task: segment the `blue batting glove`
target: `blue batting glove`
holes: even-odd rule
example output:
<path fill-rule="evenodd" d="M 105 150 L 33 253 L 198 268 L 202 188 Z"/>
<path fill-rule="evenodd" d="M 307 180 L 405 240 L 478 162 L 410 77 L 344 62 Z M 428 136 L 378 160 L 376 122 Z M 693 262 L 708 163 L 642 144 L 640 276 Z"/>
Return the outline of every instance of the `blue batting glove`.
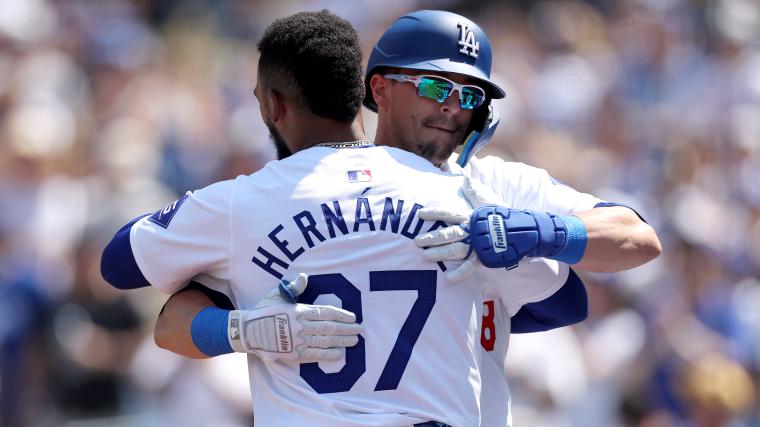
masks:
<path fill-rule="evenodd" d="M 527 210 L 517 210 L 492 205 L 478 208 L 473 211 L 469 224 L 470 245 L 483 265 L 492 268 L 503 267 L 510 268 L 516 266 L 519 261 L 525 257 L 545 257 L 572 264 L 579 262 L 586 247 L 585 227 L 578 217 L 560 216 L 547 213 Z"/>
<path fill-rule="evenodd" d="M 585 225 L 579 218 L 572 216 L 559 216 L 543 212 L 511 209 L 495 205 L 485 205 L 469 211 L 451 210 L 444 208 L 424 208 L 419 211 L 420 218 L 429 221 L 443 221 L 454 225 L 422 234 L 415 239 L 415 243 L 424 249 L 423 256 L 426 260 L 434 262 L 447 261 L 463 261 L 460 265 L 445 272 L 450 281 L 459 281 L 473 272 L 480 264 L 492 268 L 514 268 L 524 257 L 544 257 L 570 264 L 578 263 L 584 254 L 587 240 Z"/>

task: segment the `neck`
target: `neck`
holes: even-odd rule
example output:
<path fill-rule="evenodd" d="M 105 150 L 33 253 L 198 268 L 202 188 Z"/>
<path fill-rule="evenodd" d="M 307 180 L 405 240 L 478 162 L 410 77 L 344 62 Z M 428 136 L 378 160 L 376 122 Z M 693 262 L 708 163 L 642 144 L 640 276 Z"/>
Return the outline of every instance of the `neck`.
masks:
<path fill-rule="evenodd" d="M 401 148 L 397 145 L 399 141 L 391 136 L 391 132 L 387 131 L 387 129 L 383 126 L 379 126 L 375 135 L 374 144 L 380 146 L 387 146 Z"/>
<path fill-rule="evenodd" d="M 352 123 L 342 123 L 334 120 L 315 117 L 309 119 L 305 119 L 298 127 L 299 132 L 293 136 L 293 145 L 292 149 L 294 152 L 302 150 L 323 142 L 344 142 L 362 140 L 367 139 L 364 130 L 360 114 Z"/>
<path fill-rule="evenodd" d="M 377 128 L 374 143 L 378 146 L 386 146 L 404 149 L 408 148 L 401 145 L 402 141 L 394 137 L 393 126 L 390 119 L 390 113 L 387 111 L 378 111 L 377 119 L 378 117 Z"/>

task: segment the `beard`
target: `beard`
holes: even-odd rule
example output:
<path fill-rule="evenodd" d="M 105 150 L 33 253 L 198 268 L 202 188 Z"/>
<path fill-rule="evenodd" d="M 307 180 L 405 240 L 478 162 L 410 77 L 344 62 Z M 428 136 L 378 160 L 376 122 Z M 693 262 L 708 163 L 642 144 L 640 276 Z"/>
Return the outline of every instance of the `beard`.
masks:
<path fill-rule="evenodd" d="M 453 129 L 453 132 L 443 137 L 437 137 L 430 140 L 420 136 L 414 144 L 417 152 L 421 157 L 425 158 L 439 168 L 452 154 L 458 145 L 462 143 L 467 129 L 463 125 L 448 121 L 442 117 L 430 117 L 421 121 L 422 126 L 438 126 Z"/>
<path fill-rule="evenodd" d="M 273 124 L 269 123 L 265 123 L 270 132 L 270 137 L 275 147 L 277 154 L 277 159 L 282 160 L 292 155 L 292 151 L 288 147 L 281 135 L 274 126 Z"/>

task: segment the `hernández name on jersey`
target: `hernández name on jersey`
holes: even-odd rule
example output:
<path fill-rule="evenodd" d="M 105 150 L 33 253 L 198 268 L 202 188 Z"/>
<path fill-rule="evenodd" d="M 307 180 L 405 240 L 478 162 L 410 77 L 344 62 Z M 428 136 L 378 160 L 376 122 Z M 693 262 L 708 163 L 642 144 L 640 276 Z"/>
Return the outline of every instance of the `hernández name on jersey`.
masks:
<path fill-rule="evenodd" d="M 410 204 L 401 199 L 384 198 L 383 209 L 378 222 L 373 214 L 369 197 L 360 197 L 342 204 L 337 200 L 327 201 L 307 210 L 303 210 L 292 217 L 292 222 L 278 223 L 267 235 L 269 242 L 257 248 L 257 253 L 252 258 L 252 262 L 277 279 L 283 279 L 283 271 L 288 269 L 289 265 L 309 249 L 314 248 L 318 243 L 341 236 L 364 231 L 384 231 L 400 235 L 413 240 L 422 230 L 426 222 L 417 216 L 417 211 L 425 206 L 414 202 L 411 208 L 404 212 L 404 206 Z M 290 242 L 278 236 L 287 227 L 294 227 L 298 229 L 304 242 L 294 249 L 296 242 Z M 448 226 L 443 221 L 436 221 L 427 228 L 425 232 Z M 437 262 L 440 271 L 446 271 L 446 266 L 441 262 Z M 353 226 L 349 227 L 345 217 L 353 218 Z M 367 193 L 372 187 L 368 187 L 362 194 Z"/>

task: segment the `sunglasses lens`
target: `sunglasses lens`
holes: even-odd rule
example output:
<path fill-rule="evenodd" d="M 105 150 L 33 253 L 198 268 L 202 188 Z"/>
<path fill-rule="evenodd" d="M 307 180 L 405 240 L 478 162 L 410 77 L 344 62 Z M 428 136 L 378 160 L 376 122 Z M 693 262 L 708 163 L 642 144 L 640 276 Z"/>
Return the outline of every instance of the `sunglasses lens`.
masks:
<path fill-rule="evenodd" d="M 475 89 L 469 87 L 465 87 L 462 89 L 461 100 L 461 109 L 472 109 L 476 108 L 481 105 L 484 99 L 484 95 L 479 91 Z"/>
<path fill-rule="evenodd" d="M 435 100 L 442 103 L 450 94 L 453 87 L 449 82 L 427 77 L 424 77 L 420 79 L 417 92 L 418 95 Z"/>

